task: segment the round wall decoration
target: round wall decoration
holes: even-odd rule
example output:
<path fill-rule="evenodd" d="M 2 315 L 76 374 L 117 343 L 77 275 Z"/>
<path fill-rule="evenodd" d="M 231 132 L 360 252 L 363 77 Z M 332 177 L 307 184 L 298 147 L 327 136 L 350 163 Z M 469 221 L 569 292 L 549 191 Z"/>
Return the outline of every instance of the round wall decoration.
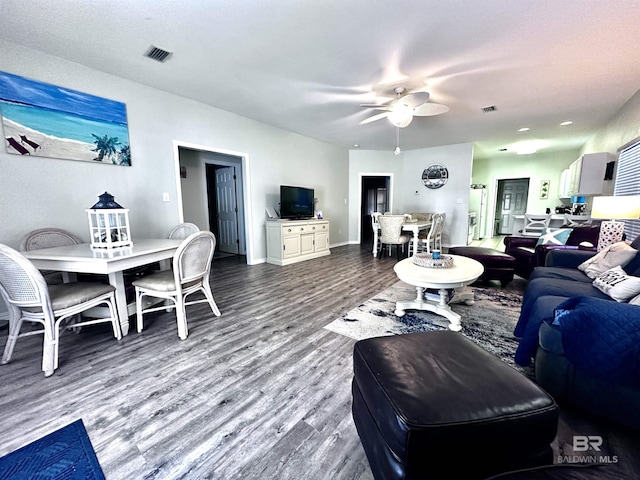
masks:
<path fill-rule="evenodd" d="M 446 167 L 442 165 L 438 164 L 433 164 L 428 167 L 423 171 L 422 176 L 422 180 L 424 185 L 428 188 L 432 189 L 436 189 L 441 187 L 447 182 L 448 178 L 448 171 Z"/>

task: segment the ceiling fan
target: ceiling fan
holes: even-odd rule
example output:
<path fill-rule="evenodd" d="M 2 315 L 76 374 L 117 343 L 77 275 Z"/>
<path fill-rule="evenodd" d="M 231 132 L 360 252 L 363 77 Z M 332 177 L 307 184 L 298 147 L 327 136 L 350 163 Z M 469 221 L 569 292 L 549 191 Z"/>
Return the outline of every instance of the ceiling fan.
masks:
<path fill-rule="evenodd" d="M 411 93 L 406 93 L 406 89 L 401 86 L 396 86 L 393 91 L 396 95 L 395 99 L 385 104 L 362 104 L 359 106 L 379 110 L 383 110 L 383 112 L 372 116 L 360 122 L 360 124 L 366 124 L 386 117 L 393 125 L 399 128 L 407 127 L 412 121 L 414 116 L 431 116 L 446 113 L 450 108 L 441 104 L 428 102 L 430 94 L 427 92 L 420 91 Z"/>

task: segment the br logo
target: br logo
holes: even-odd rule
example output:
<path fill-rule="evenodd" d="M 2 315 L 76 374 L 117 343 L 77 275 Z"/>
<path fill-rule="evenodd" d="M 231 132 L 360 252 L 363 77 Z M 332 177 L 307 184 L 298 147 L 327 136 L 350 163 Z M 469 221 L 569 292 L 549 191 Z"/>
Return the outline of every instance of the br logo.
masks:
<path fill-rule="evenodd" d="M 582 452 L 587 450 L 592 449 L 596 451 L 600 451 L 600 446 L 602 445 L 603 441 L 601 436 L 588 436 L 574 435 L 573 438 L 573 448 L 574 452 Z"/>

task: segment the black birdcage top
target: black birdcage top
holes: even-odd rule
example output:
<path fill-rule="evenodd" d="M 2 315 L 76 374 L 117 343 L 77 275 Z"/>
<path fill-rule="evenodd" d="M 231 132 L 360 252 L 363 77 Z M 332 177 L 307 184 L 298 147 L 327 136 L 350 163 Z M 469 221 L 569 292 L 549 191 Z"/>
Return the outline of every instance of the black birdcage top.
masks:
<path fill-rule="evenodd" d="M 90 208 L 92 209 L 120 209 L 124 208 L 114 201 L 114 197 L 112 195 L 105 191 L 106 192 L 99 196 L 99 201 Z"/>

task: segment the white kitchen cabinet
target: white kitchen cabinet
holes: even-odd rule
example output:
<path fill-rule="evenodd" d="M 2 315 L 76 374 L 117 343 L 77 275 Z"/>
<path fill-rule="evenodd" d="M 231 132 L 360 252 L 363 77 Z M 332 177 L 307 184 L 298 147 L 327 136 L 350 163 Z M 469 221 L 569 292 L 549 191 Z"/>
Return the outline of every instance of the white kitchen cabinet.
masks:
<path fill-rule="evenodd" d="M 606 152 L 585 154 L 571 164 L 566 175 L 565 179 L 568 183 L 568 189 L 565 193 L 564 197 L 569 197 L 574 195 L 589 196 L 602 194 L 604 186 L 604 178 L 607 163 L 614 160 L 614 156 Z"/>

